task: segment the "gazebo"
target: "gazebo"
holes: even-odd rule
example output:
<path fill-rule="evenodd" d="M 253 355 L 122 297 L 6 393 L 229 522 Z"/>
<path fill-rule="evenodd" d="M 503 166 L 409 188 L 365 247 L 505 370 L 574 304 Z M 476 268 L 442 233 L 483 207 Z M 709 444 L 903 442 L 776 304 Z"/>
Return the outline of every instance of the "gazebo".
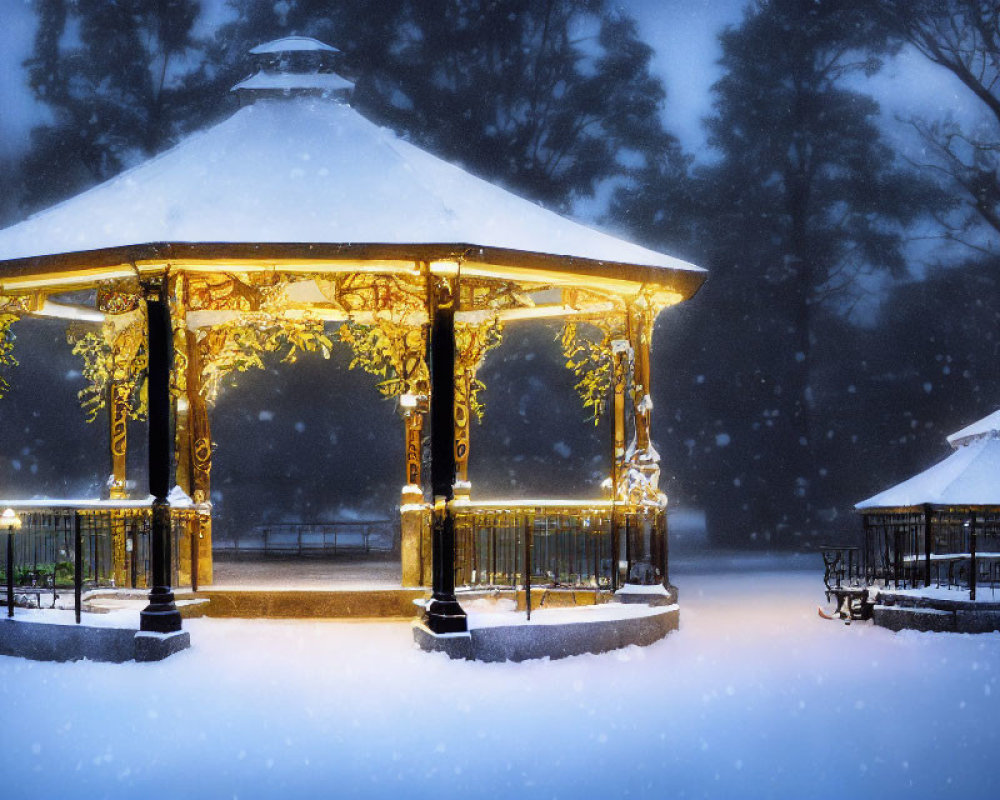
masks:
<path fill-rule="evenodd" d="M 910 586 L 959 585 L 968 587 L 974 598 L 976 585 L 985 581 L 995 584 L 1000 577 L 1000 410 L 946 437 L 953 450 L 946 458 L 920 473 L 856 505 L 864 520 L 865 542 L 864 562 L 869 579 Z"/>
<path fill-rule="evenodd" d="M 403 585 L 434 587 L 425 619 L 436 633 L 462 629 L 464 617 L 455 598 L 455 584 L 493 585 L 537 578 L 613 589 L 626 580 L 667 583 L 665 500 L 658 487 L 659 458 L 650 440 L 650 339 L 658 312 L 695 294 L 706 274 L 691 264 L 574 223 L 451 165 L 371 122 L 348 105 L 352 84 L 335 72 L 337 50 L 305 37 L 291 37 L 254 48 L 258 71 L 234 88 L 242 106 L 232 116 L 134 169 L 0 232 L 0 344 L 14 323 L 37 315 L 63 318 L 83 326 L 75 347 L 84 359 L 91 407 L 110 414 L 111 477 L 108 497 L 68 504 L 90 521 L 110 526 L 112 567 L 122 586 L 135 577 L 134 523 L 148 526 L 150 605 L 141 618 L 144 630 L 172 631 L 181 627 L 170 585 L 212 582 L 210 479 L 212 452 L 209 412 L 227 374 L 259 364 L 262 354 L 328 350 L 334 325 L 363 368 L 384 377 L 379 390 L 398 399 L 406 445 L 400 509 Z M 479 501 L 468 482 L 469 420 L 476 405 L 477 369 L 506 326 L 530 319 L 563 320 L 563 343 L 586 403 L 607 408 L 613 417 L 614 454 L 607 497 L 582 500 Z M 127 419 L 148 413 L 150 499 L 126 497 Z M 426 494 L 421 442 L 430 423 L 430 491 Z M 23 502 L 25 514 L 45 511 Z"/>

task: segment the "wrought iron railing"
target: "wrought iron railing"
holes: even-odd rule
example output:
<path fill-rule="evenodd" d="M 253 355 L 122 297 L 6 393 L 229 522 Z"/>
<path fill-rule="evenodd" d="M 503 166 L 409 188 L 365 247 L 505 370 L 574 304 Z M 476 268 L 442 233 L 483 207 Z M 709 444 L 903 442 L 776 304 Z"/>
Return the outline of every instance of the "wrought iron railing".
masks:
<path fill-rule="evenodd" d="M 455 502 L 456 586 L 481 587 L 512 587 L 534 584 L 614 590 L 627 581 L 650 584 L 667 582 L 667 537 L 665 508 L 625 506 L 607 501 L 512 501 Z"/>
<path fill-rule="evenodd" d="M 22 527 L 14 536 L 14 574 L 17 585 L 48 586 L 73 586 L 77 553 L 77 521 L 79 519 L 81 576 L 85 587 L 147 588 L 150 584 L 151 507 L 148 501 L 86 501 L 59 503 L 0 502 L 0 506 L 13 508 L 21 519 Z M 192 551 L 192 539 L 198 535 L 201 512 L 192 507 L 171 509 L 172 586 L 190 585 L 191 576 L 189 555 Z M 0 566 L 6 580 L 5 565 Z"/>
<path fill-rule="evenodd" d="M 863 575 L 866 583 L 906 588 L 929 586 L 972 589 L 978 584 L 996 588 L 1000 583 L 1000 511 L 992 509 L 950 509 L 929 507 L 918 511 L 876 512 L 866 513 L 864 518 L 865 536 L 863 555 Z"/>

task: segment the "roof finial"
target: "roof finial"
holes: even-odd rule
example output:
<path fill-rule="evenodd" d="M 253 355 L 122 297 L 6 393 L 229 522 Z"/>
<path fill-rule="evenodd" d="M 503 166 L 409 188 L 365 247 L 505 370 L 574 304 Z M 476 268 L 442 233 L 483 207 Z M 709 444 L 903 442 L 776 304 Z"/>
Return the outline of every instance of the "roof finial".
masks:
<path fill-rule="evenodd" d="M 262 44 L 250 50 L 257 69 L 256 73 L 233 87 L 240 100 L 240 105 L 244 106 L 263 98 L 302 96 L 317 96 L 342 101 L 347 101 L 355 84 L 333 71 L 340 54 L 338 49 L 313 38 L 304 36 L 289 36 Z"/>

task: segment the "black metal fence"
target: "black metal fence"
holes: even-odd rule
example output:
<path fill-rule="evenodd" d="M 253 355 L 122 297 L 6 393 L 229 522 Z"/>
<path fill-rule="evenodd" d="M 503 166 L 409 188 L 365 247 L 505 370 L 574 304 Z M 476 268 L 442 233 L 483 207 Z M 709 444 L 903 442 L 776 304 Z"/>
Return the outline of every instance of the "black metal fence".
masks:
<path fill-rule="evenodd" d="M 917 510 L 866 513 L 864 517 L 865 539 L 863 555 L 863 578 L 869 584 L 879 583 L 904 588 L 927 586 L 974 589 L 978 585 L 995 589 L 1000 582 L 1000 508 L 962 509 L 936 508 L 931 506 Z"/>
<path fill-rule="evenodd" d="M 456 507 L 456 586 L 483 587 L 514 587 L 529 584 L 606 589 L 613 590 L 628 581 L 647 584 L 666 582 L 667 577 L 666 512 L 661 509 L 614 509 L 610 503 L 591 506 L 571 502 L 561 506 L 488 503 L 475 503 Z"/>
<path fill-rule="evenodd" d="M 141 506 L 94 508 L 30 508 L 21 506 L 18 513 L 23 527 L 13 535 L 15 585 L 19 586 L 70 587 L 74 585 L 74 568 L 77 556 L 76 539 L 76 520 L 80 521 L 80 554 L 84 588 L 122 587 L 145 588 L 150 584 L 150 565 L 151 509 Z M 172 586 L 180 585 L 181 546 L 190 546 L 196 512 L 189 509 L 173 509 L 172 514 Z M 6 582 L 6 563 L 0 569 Z"/>

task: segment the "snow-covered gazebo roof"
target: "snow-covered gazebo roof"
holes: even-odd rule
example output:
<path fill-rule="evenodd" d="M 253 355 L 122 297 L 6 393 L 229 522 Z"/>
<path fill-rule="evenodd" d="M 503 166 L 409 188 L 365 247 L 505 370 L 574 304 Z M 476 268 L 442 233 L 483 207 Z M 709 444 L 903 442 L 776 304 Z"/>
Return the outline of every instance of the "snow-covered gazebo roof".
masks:
<path fill-rule="evenodd" d="M 0 294 L 23 291 L 42 277 L 83 270 L 91 281 L 107 277 L 106 271 L 148 260 L 179 259 L 217 263 L 223 243 L 251 246 L 253 258 L 417 258 L 429 260 L 460 257 L 483 264 L 561 272 L 668 287 L 682 299 L 694 293 L 705 278 L 702 270 L 688 263 L 574 222 L 486 181 L 419 148 L 389 130 L 372 123 L 344 102 L 305 94 L 270 98 L 262 91 L 259 99 L 215 126 L 191 136 L 163 154 L 0 233 Z M 260 73 L 249 80 L 265 81 L 264 89 L 293 89 L 303 80 L 341 86 L 350 83 L 334 73 L 283 76 Z M 248 247 L 236 248 L 233 254 L 248 257 Z"/>
<path fill-rule="evenodd" d="M 955 507 L 984 506 L 1000 506 L 1000 410 L 948 437 L 948 441 L 955 449 L 948 457 L 926 470 L 856 505 L 855 509 L 864 510 L 913 507 L 926 504 Z"/>
<path fill-rule="evenodd" d="M 947 441 L 953 448 L 957 448 L 976 439 L 1000 436 L 1000 409 L 991 414 L 969 425 L 955 433 L 948 436 Z"/>
<path fill-rule="evenodd" d="M 315 52 L 340 53 L 339 49 L 316 39 L 312 37 L 293 35 L 264 43 L 253 48 L 249 52 L 253 55 L 265 55 L 295 52 Z"/>

